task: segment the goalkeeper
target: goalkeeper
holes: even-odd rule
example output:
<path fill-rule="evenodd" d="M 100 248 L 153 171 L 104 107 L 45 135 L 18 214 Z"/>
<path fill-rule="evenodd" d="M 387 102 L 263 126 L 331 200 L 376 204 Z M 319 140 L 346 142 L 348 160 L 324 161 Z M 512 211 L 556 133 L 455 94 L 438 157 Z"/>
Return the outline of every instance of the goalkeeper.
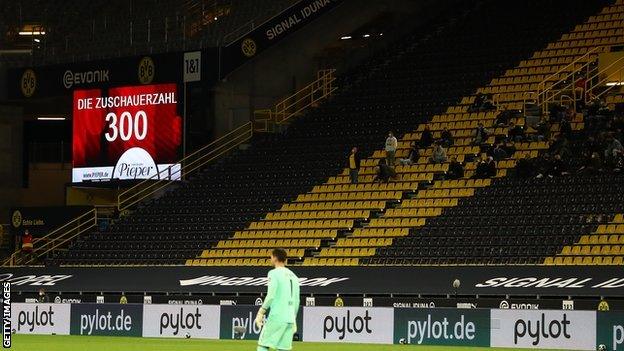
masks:
<path fill-rule="evenodd" d="M 269 349 L 284 350 L 291 350 L 293 337 L 297 330 L 296 317 L 299 309 L 300 301 L 299 278 L 291 271 L 285 267 L 287 258 L 286 250 L 277 248 L 273 250 L 271 256 L 271 262 L 276 267 L 268 273 L 268 291 L 265 300 L 256 317 L 255 322 L 258 327 L 264 326 L 260 334 L 257 351 L 268 351 Z M 264 324 L 264 317 L 268 310 L 269 314 Z"/>

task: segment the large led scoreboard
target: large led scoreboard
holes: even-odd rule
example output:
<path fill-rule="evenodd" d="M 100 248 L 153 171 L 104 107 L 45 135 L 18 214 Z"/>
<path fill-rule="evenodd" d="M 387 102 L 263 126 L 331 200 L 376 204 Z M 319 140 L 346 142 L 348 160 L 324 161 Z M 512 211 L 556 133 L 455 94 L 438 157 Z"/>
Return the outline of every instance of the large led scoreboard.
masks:
<path fill-rule="evenodd" d="M 177 84 L 154 84 L 148 85 L 117 87 L 102 89 L 93 89 L 73 90 L 73 159 L 72 182 L 77 183 L 88 181 L 97 182 L 116 180 L 149 179 L 180 179 L 180 165 L 176 163 L 181 155 L 183 121 L 180 112 Z"/>

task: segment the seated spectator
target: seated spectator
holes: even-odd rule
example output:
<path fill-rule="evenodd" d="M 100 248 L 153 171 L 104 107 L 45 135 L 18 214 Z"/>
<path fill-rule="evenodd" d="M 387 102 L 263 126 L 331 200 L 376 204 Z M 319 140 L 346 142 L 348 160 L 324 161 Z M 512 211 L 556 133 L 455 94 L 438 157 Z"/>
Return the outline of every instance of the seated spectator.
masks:
<path fill-rule="evenodd" d="M 481 108 L 485 101 L 486 97 L 481 93 L 477 93 L 473 102 L 468 108 L 468 112 L 476 112 L 481 110 Z"/>
<path fill-rule="evenodd" d="M 396 178 L 396 174 L 395 170 L 391 167 L 387 165 L 387 163 L 385 159 L 381 159 L 378 164 L 376 168 L 376 175 L 374 179 L 373 178 L 373 182 L 379 182 L 379 183 L 383 182 L 387 183 L 392 177 L 392 179 Z"/>
<path fill-rule="evenodd" d="M 480 112 L 483 111 L 489 111 L 496 110 L 496 106 L 494 105 L 493 96 L 492 94 L 487 94 L 485 98 L 485 100 L 482 104 L 479 110 Z"/>
<path fill-rule="evenodd" d="M 512 141 L 506 141 L 506 142 L 501 144 L 501 148 L 507 153 L 507 157 L 511 157 L 516 151 L 515 143 Z"/>
<path fill-rule="evenodd" d="M 496 166 L 495 162 L 492 157 L 483 157 L 478 163 L 476 168 L 475 173 L 472 178 L 477 179 L 487 179 L 496 176 Z"/>
<path fill-rule="evenodd" d="M 552 104 L 550 105 L 549 114 L 549 119 L 551 123 L 556 123 L 560 121 L 562 119 L 565 112 L 565 108 L 561 105 L 557 104 Z"/>
<path fill-rule="evenodd" d="M 497 173 L 497 167 L 496 163 L 493 158 L 494 157 L 488 157 L 486 162 L 487 178 L 491 178 L 496 177 Z"/>
<path fill-rule="evenodd" d="M 517 125 L 513 122 L 510 122 L 509 127 L 507 134 L 509 139 L 514 141 L 519 142 L 523 140 L 525 135 L 525 132 L 523 127 L 519 125 Z"/>
<path fill-rule="evenodd" d="M 583 144 L 582 155 L 586 160 L 589 160 L 594 153 L 599 153 L 601 152 L 601 148 L 600 144 L 596 141 L 595 137 L 590 135 L 587 138 Z"/>
<path fill-rule="evenodd" d="M 434 147 L 430 161 L 432 163 L 443 163 L 447 161 L 447 158 L 446 151 L 439 142 Z"/>
<path fill-rule="evenodd" d="M 473 143 L 475 145 L 480 145 L 486 142 L 489 134 L 489 132 L 484 126 L 482 122 L 479 122 L 477 127 L 473 133 L 474 140 Z"/>
<path fill-rule="evenodd" d="M 536 178 L 543 178 L 545 174 L 546 176 L 551 167 L 551 163 L 552 161 L 551 156 L 549 152 L 547 152 L 541 155 L 542 156 L 535 160 L 535 164 L 536 172 L 537 173 Z"/>
<path fill-rule="evenodd" d="M 585 158 L 585 162 L 583 166 L 578 171 L 582 171 L 588 174 L 595 174 L 603 171 L 602 161 L 600 155 L 598 152 L 592 152 L 589 156 Z"/>
<path fill-rule="evenodd" d="M 613 171 L 617 173 L 621 172 L 622 169 L 624 169 L 624 153 L 620 152 L 616 154 L 615 158 L 615 162 Z"/>
<path fill-rule="evenodd" d="M 442 132 L 441 135 L 441 137 L 439 141 L 443 146 L 447 148 L 454 144 L 454 139 L 451 132 L 445 127 Z"/>
<path fill-rule="evenodd" d="M 425 127 L 421 135 L 420 143 L 419 144 L 420 148 L 428 148 L 432 144 L 434 140 L 433 135 L 430 130 L 429 126 L 425 126 Z"/>
<path fill-rule="evenodd" d="M 512 115 L 510 110 L 505 110 L 500 112 L 496 118 L 495 122 L 495 126 L 500 127 L 507 127 L 510 121 Z"/>
<path fill-rule="evenodd" d="M 520 178 L 529 178 L 533 176 L 534 172 L 533 162 L 532 161 L 529 154 L 527 154 L 517 162 L 516 169 L 516 175 Z"/>
<path fill-rule="evenodd" d="M 547 118 L 541 118 L 540 122 L 534 126 L 537 133 L 537 137 L 538 141 L 540 141 L 549 140 L 551 135 L 550 128 L 551 130 L 551 125 Z"/>
<path fill-rule="evenodd" d="M 613 168 L 617 168 L 616 166 L 618 158 L 621 157 L 624 152 L 624 148 L 618 139 L 613 136 L 613 134 L 609 134 L 606 139 L 605 144 L 605 149 L 604 154 L 606 163 Z"/>
<path fill-rule="evenodd" d="M 559 176 L 567 174 L 567 166 L 560 155 L 556 154 L 552 160 L 549 165 L 548 176 L 552 178 L 552 177 Z"/>
<path fill-rule="evenodd" d="M 560 124 L 560 131 L 561 135 L 562 135 L 569 140 L 570 138 L 571 140 L 572 132 L 572 127 L 568 116 L 563 116 L 565 117 L 561 119 Z"/>
<path fill-rule="evenodd" d="M 556 138 L 551 144 L 549 148 L 549 153 L 554 154 L 566 155 L 566 157 L 569 153 L 569 144 L 568 140 L 563 134 L 559 134 Z"/>
<path fill-rule="evenodd" d="M 419 157 L 420 159 L 420 154 L 419 149 L 416 143 L 412 143 L 411 146 L 410 151 L 407 158 L 401 159 L 399 159 L 399 163 L 402 165 L 412 165 L 418 163 Z"/>
<path fill-rule="evenodd" d="M 446 179 L 448 179 L 452 180 L 459 179 L 464 177 L 464 169 L 463 165 L 459 162 L 458 162 L 456 157 L 454 156 L 453 156 L 449 165 L 448 171 L 446 173 Z"/>
<path fill-rule="evenodd" d="M 509 157 L 506 151 L 503 147 L 504 143 L 497 143 L 495 147 L 491 152 L 491 155 L 495 161 L 499 161 L 505 159 Z"/>

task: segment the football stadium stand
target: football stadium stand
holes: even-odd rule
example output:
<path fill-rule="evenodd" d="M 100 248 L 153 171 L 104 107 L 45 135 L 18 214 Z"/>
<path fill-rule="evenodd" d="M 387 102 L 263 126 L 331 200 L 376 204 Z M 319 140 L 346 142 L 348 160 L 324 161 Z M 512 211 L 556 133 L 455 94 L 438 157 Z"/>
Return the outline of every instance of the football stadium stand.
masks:
<path fill-rule="evenodd" d="M 139 207 L 104 231 L 92 233 L 73 243 L 69 250 L 55 252 L 54 261 L 66 265 L 121 264 L 266 265 L 271 247 L 285 247 L 294 265 L 416 264 L 622 264 L 620 249 L 624 237 L 621 198 L 623 178 L 609 174 L 521 179 L 514 176 L 518 160 L 538 157 L 553 144 L 536 136 L 539 132 L 530 127 L 527 105 L 546 110 L 567 98 L 564 92 L 579 74 L 595 75 L 597 55 L 624 43 L 624 3 L 604 1 L 553 1 L 511 2 L 504 9 L 490 1 L 463 9 L 410 36 L 364 67 L 357 76 L 340 77 L 341 90 L 329 101 L 293 121 L 283 133 L 255 135 L 250 147 L 224 158 L 160 198 Z M 502 110 L 511 113 L 511 122 L 524 127 L 528 137 L 514 143 L 509 156 L 497 162 L 497 174 L 483 178 L 475 171 L 483 154 L 494 144 L 508 137 L 509 129 L 496 124 Z M 374 182 L 377 164 L 386 156 L 381 147 L 390 129 L 399 137 L 396 159 L 406 159 L 413 145 L 418 145 L 420 157 L 411 164 L 396 165 L 396 178 L 387 183 Z M 454 141 L 445 152 L 466 165 L 464 177 L 446 180 L 450 162 L 431 163 L 432 146 L 417 144 L 426 129 L 438 140 L 445 129 L 451 132 Z M 356 145 L 363 157 L 357 185 L 351 183 L 346 165 L 348 151 Z M 570 125 L 574 133 L 581 133 L 585 126 L 582 114 L 574 111 Z M 490 131 L 485 139 L 476 144 L 473 132 L 481 124 Z M 607 104 L 622 102 L 622 94 L 607 96 Z M 551 123 L 550 133 L 554 139 L 560 132 L 559 123 Z M 488 97 L 487 108 L 476 105 L 482 97 Z"/>

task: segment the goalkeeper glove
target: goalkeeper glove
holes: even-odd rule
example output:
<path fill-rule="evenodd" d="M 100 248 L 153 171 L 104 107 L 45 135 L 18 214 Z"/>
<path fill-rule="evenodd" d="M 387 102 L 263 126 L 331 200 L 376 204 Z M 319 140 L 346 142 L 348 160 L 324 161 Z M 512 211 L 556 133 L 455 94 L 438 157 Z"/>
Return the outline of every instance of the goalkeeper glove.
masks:
<path fill-rule="evenodd" d="M 260 308 L 257 314 L 255 319 L 255 323 L 258 328 L 260 328 L 262 327 L 264 323 L 264 319 L 266 312 L 267 311 L 263 308 Z"/>

